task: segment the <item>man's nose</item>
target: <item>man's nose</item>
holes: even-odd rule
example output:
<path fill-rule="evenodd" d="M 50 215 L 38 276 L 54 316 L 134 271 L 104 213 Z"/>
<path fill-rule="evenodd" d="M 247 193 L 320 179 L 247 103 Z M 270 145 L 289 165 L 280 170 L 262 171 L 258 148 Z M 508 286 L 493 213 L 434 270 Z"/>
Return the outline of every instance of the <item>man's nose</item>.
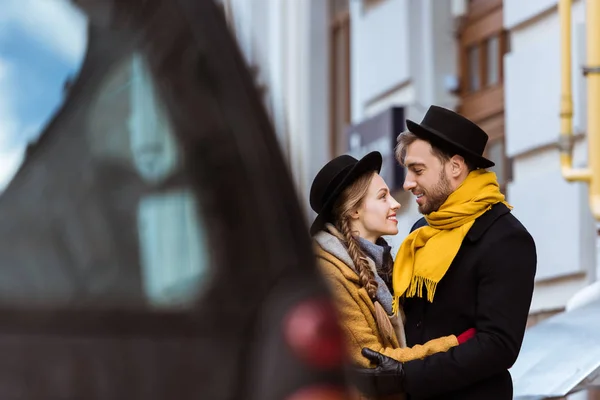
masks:
<path fill-rule="evenodd" d="M 403 187 L 405 191 L 409 191 L 415 188 L 416 187 L 416 183 L 411 177 L 407 176 L 405 179 L 403 186 Z"/>

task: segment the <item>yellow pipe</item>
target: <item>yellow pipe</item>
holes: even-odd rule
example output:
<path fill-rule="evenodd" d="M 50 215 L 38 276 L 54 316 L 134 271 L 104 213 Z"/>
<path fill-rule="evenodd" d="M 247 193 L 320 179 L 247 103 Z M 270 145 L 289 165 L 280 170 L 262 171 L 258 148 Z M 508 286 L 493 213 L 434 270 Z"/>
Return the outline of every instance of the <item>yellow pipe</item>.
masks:
<path fill-rule="evenodd" d="M 596 220 L 600 220 L 600 0 L 586 0 L 586 20 L 587 64 L 586 68 L 587 72 L 587 114 L 588 158 L 588 162 L 592 175 L 589 187 L 590 206 L 592 213 Z"/>
<path fill-rule="evenodd" d="M 567 181 L 590 181 L 591 177 L 591 173 L 589 169 L 573 169 L 572 164 L 573 142 L 573 110 L 572 87 L 571 52 L 571 8 L 572 0 L 559 0 L 558 8 L 560 21 L 560 25 L 561 41 L 560 45 L 561 55 L 561 92 L 560 115 L 560 139 L 559 143 L 561 168 L 563 176 Z"/>

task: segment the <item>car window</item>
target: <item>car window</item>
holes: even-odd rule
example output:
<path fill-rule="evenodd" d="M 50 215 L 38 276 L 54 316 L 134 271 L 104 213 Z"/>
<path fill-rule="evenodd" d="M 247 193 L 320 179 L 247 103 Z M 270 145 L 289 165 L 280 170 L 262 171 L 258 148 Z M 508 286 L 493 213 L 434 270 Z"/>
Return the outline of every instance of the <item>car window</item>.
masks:
<path fill-rule="evenodd" d="M 0 203 L 0 379 L 0 398 L 123 399 L 220 399 L 343 398 L 343 343 L 332 303 L 314 262 L 308 230 L 273 130 L 251 76 L 217 6 L 211 1 L 179 0 L 0 0 L 0 31 L 3 39 L 0 57 L 9 67 L 0 96 L 5 106 L 4 152 L 20 149 L 12 170 L 6 173 Z M 79 43 L 77 57 L 54 60 L 72 39 Z M 19 36 L 24 24 L 36 34 L 34 43 Z M 35 62 L 13 56 L 34 49 Z M 59 47 L 48 39 L 59 31 L 65 34 Z M 70 4 L 77 3 L 86 11 L 87 20 Z M 13 78 L 30 67 L 29 75 Z M 48 71 L 57 63 L 61 73 Z"/>
<path fill-rule="evenodd" d="M 0 280 L 0 300 L 25 305 L 146 307 L 176 309 L 189 307 L 198 296 L 207 271 L 208 259 L 203 226 L 198 216 L 195 198 L 186 182 L 180 151 L 170 122 L 143 53 L 127 43 L 122 51 L 117 43 L 103 55 L 89 54 L 88 20 L 86 16 L 70 2 L 59 0 L 7 0 L 0 19 L 0 133 L 0 186 L 3 192 L 0 196 L 0 260 L 4 261 L 4 279 Z"/>

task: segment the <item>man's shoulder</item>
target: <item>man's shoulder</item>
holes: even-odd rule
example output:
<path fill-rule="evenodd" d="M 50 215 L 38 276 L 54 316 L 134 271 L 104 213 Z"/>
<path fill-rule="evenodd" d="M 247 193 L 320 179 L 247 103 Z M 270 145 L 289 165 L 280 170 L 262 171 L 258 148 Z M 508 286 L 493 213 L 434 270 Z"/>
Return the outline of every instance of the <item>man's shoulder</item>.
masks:
<path fill-rule="evenodd" d="M 410 230 L 410 232 L 412 232 L 417 229 L 424 226 L 427 226 L 428 224 L 424 216 L 414 223 Z"/>
<path fill-rule="evenodd" d="M 534 238 L 521 222 L 503 203 L 501 207 L 507 210 L 500 212 L 490 221 L 484 222 L 477 227 L 477 221 L 471 229 L 467 236 L 472 242 L 480 241 L 480 244 L 485 247 L 492 246 L 501 248 L 506 247 L 513 247 L 515 243 L 519 243 L 518 248 L 523 251 L 536 253 L 536 248 Z M 488 211 L 493 213 L 493 210 Z"/>
<path fill-rule="evenodd" d="M 502 212 L 497 219 L 495 219 L 491 226 L 495 230 L 513 233 L 520 233 L 530 235 L 527 229 L 517 217 L 513 214 L 511 210 L 506 211 L 508 212 Z M 508 208 L 502 204 L 501 207 Z"/>

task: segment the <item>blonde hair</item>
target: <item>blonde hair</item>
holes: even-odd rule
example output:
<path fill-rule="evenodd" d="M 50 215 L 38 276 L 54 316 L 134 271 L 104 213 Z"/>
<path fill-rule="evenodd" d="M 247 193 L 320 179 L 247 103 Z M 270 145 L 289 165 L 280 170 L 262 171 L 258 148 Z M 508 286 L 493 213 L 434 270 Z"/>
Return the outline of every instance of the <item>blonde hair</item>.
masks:
<path fill-rule="evenodd" d="M 358 273 L 361 285 L 364 287 L 371 298 L 375 298 L 378 287 L 374 274 L 368 262 L 364 253 L 361 249 L 358 241 L 351 228 L 351 219 L 352 213 L 362 205 L 367 193 L 375 172 L 363 174 L 357 179 L 351 185 L 344 189 L 336 201 L 332 209 L 333 221 L 335 226 L 343 236 L 345 245 Z"/>

